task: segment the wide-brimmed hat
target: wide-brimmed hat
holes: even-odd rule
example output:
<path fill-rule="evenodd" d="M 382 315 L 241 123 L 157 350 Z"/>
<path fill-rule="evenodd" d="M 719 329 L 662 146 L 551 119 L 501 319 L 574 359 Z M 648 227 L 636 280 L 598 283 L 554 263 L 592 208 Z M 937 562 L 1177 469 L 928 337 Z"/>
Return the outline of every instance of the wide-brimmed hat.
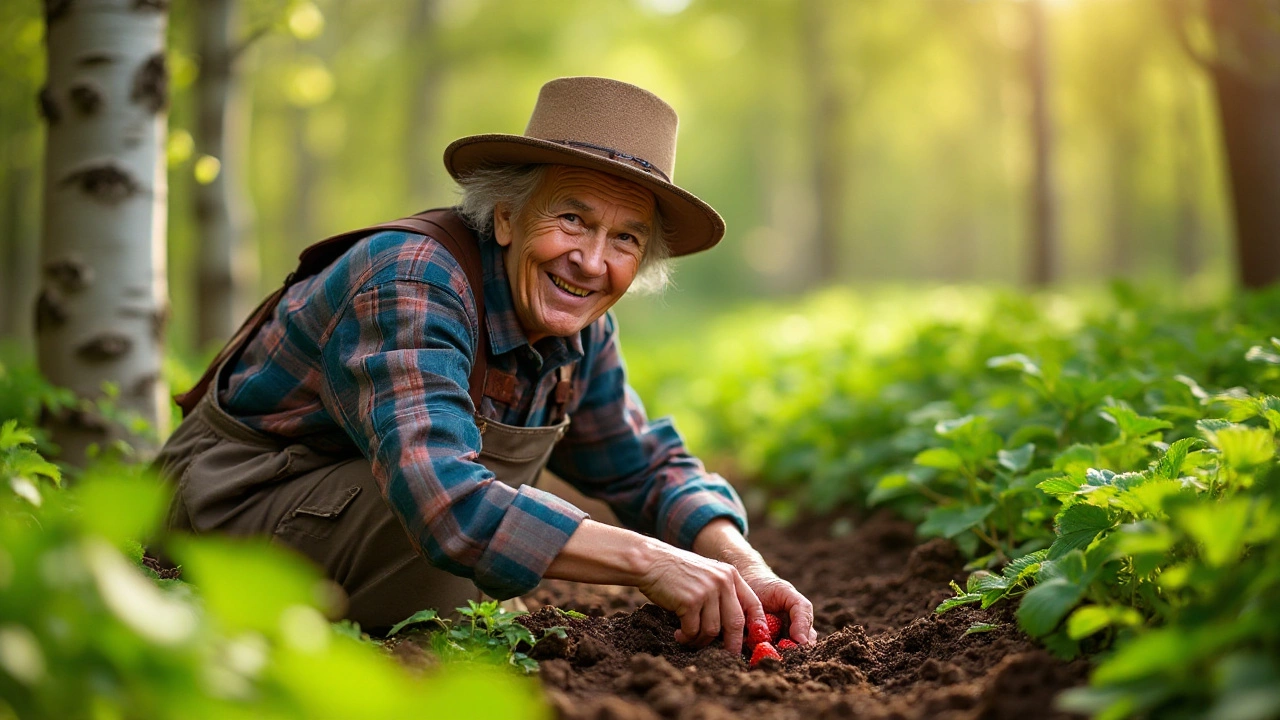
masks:
<path fill-rule="evenodd" d="M 594 77 L 570 77 L 553 80 L 543 85 L 524 135 L 486 134 L 463 137 L 451 143 L 444 152 L 444 165 L 455 180 L 485 166 L 515 164 L 558 164 L 597 169 L 637 183 L 654 192 L 669 233 L 665 235 L 673 255 L 685 255 L 712 247 L 724 236 L 725 224 L 717 211 L 694 195 L 673 183 L 678 123 L 676 112 L 655 94 L 633 85 L 611 79 Z"/>

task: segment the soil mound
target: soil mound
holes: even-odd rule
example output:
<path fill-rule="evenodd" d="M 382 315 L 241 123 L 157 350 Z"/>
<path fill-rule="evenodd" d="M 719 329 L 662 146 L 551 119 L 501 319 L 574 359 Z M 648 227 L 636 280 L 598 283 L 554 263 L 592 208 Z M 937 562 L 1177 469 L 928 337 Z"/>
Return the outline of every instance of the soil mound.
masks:
<path fill-rule="evenodd" d="M 792 581 L 814 604 L 819 640 L 813 645 L 786 652 L 781 662 L 767 660 L 752 670 L 743 658 L 716 647 L 693 649 L 674 642 L 677 616 L 647 602 L 635 589 L 547 581 L 525 600 L 533 612 L 520 620 L 538 634 L 546 627 L 565 626 L 568 638 L 534 648 L 544 686 L 559 716 L 568 720 L 721 720 L 727 718 L 828 720 L 850 718 L 985 720 L 1070 717 L 1052 710 L 1053 697 L 1063 689 L 1084 683 L 1087 671 L 1085 662 L 1063 663 L 1038 648 L 1019 631 L 1007 604 L 984 611 L 966 606 L 937 617 L 932 610 L 948 595 L 947 580 L 964 580 L 963 557 L 949 541 L 935 539 L 918 544 L 910 524 L 877 514 L 851 531 L 834 538 L 826 523 L 808 523 L 785 531 L 766 528 L 753 533 L 753 541 L 780 575 Z M 549 606 L 581 611 L 587 618 L 573 619 Z"/>

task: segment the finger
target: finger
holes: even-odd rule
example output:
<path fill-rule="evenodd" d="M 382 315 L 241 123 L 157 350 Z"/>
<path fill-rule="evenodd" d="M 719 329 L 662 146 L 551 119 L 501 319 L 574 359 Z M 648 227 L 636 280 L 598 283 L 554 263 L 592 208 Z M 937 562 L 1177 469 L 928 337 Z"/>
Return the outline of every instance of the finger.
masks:
<path fill-rule="evenodd" d="M 744 626 L 748 628 L 757 623 L 765 623 L 765 612 L 760 600 L 745 579 L 735 572 L 736 583 L 738 600 L 745 615 Z"/>
<path fill-rule="evenodd" d="M 811 629 L 809 634 L 809 638 L 811 643 L 816 642 L 817 637 L 817 633 L 815 629 Z"/>
<path fill-rule="evenodd" d="M 723 624 L 724 647 L 732 653 L 736 654 L 741 652 L 743 641 L 743 631 L 746 626 L 745 616 L 735 588 L 735 592 L 723 594 L 721 600 L 721 620 Z"/>
<path fill-rule="evenodd" d="M 812 603 L 792 588 L 792 595 L 789 599 L 790 633 L 791 638 L 802 645 L 812 641 L 811 635 L 813 631 L 813 612 Z"/>
<path fill-rule="evenodd" d="M 719 599 L 713 599 L 703 605 L 699 634 L 694 643 L 696 647 L 704 647 L 714 641 L 721 631 L 721 607 Z"/>
<path fill-rule="evenodd" d="M 681 628 L 675 632 L 675 639 L 682 644 L 688 644 L 695 641 L 698 636 L 701 623 L 701 616 L 702 612 L 701 607 L 696 606 L 691 608 L 686 608 L 678 613 L 681 623 Z"/>

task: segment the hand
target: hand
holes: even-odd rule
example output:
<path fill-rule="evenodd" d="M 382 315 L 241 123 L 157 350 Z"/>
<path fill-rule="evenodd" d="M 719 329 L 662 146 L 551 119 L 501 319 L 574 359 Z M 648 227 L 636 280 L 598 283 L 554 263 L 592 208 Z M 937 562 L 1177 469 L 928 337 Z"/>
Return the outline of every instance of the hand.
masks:
<path fill-rule="evenodd" d="M 767 612 L 787 615 L 790 620 L 790 636 L 797 643 L 803 645 L 816 641 L 816 632 L 813 628 L 813 605 L 789 583 L 776 575 L 740 533 L 735 523 L 726 518 L 717 518 L 709 523 L 695 538 L 694 549 L 699 554 L 720 559 L 736 567 Z"/>
<path fill-rule="evenodd" d="M 670 546 L 665 547 L 636 586 L 653 602 L 676 613 L 680 617 L 681 627 L 675 633 L 676 641 L 700 647 L 706 646 L 723 632 L 725 648 L 735 654 L 741 652 L 744 629 L 749 622 L 763 622 L 764 608 L 748 583 L 733 565 L 708 558 Z"/>
<path fill-rule="evenodd" d="M 816 641 L 817 634 L 813 627 L 813 608 L 811 602 L 795 589 L 791 583 L 779 577 L 763 562 L 751 562 L 741 569 L 740 573 L 760 601 L 765 611 L 786 616 L 790 619 L 789 634 L 792 640 L 802 645 Z"/>

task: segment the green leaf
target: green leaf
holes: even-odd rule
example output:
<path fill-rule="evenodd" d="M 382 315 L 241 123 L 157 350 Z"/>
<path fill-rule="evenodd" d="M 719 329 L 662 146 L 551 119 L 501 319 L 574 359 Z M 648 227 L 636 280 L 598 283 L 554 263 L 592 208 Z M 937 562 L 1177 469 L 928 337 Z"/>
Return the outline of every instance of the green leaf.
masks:
<path fill-rule="evenodd" d="M 47 460 L 35 450 L 24 447 L 18 447 L 7 450 L 5 456 L 0 459 L 0 469 L 4 470 L 7 475 L 30 478 L 43 477 L 47 478 L 56 485 L 61 484 L 61 471 L 57 466 Z"/>
<path fill-rule="evenodd" d="M 1220 450 L 1227 465 L 1236 470 L 1246 470 L 1270 461 L 1275 455 L 1275 435 L 1269 429 L 1232 426 L 1207 433 L 1207 438 L 1212 445 Z"/>
<path fill-rule="evenodd" d="M 32 434 L 26 429 L 18 427 L 18 422 L 15 418 L 5 422 L 0 428 L 0 451 L 8 450 L 23 445 L 35 445 L 36 441 Z"/>
<path fill-rule="evenodd" d="M 1048 479 L 1036 485 L 1037 488 L 1049 495 L 1057 497 L 1069 495 L 1073 495 L 1078 492 L 1081 482 L 1068 476 L 1061 476 Z"/>
<path fill-rule="evenodd" d="M 1188 452 L 1194 447 L 1203 443 L 1197 438 L 1183 438 L 1171 444 L 1157 462 L 1155 472 L 1157 476 L 1168 479 L 1175 479 L 1179 477 Z"/>
<path fill-rule="evenodd" d="M 1023 597 L 1016 614 L 1021 628 L 1034 637 L 1041 637 L 1053 631 L 1066 615 L 1079 601 L 1084 595 L 1086 587 L 1061 578 L 1056 578 L 1033 586 Z"/>
<path fill-rule="evenodd" d="M 1087 547 L 1099 533 L 1111 527 L 1111 522 L 1105 509 L 1085 504 L 1075 504 L 1062 511 L 1055 520 L 1055 529 L 1059 536 L 1049 550 L 1048 559 L 1058 559 L 1075 549 Z"/>
<path fill-rule="evenodd" d="M 956 607 L 981 601 L 981 595 L 974 593 L 968 593 L 963 589 L 953 580 L 949 584 L 950 588 L 957 596 L 944 600 L 935 610 L 935 614 L 942 614 Z"/>
<path fill-rule="evenodd" d="M 967 415 L 962 417 L 948 420 L 939 421 L 935 426 L 935 432 L 942 437 L 951 437 L 961 430 L 972 425 L 977 418 L 973 415 Z"/>
<path fill-rule="evenodd" d="M 1076 609 L 1067 620 L 1067 635 L 1074 640 L 1081 640 L 1111 626 L 1132 627 L 1142 624 L 1143 620 L 1142 615 L 1134 608 L 1122 605 L 1089 605 Z"/>
<path fill-rule="evenodd" d="M 1245 353 L 1245 360 L 1249 362 L 1274 365 L 1280 365 L 1280 354 L 1269 351 L 1262 346 L 1253 346 Z"/>
<path fill-rule="evenodd" d="M 586 619 L 588 616 L 578 611 L 570 609 L 557 608 L 556 609 L 560 614 L 573 619 Z"/>
<path fill-rule="evenodd" d="M 998 625 L 990 623 L 983 623 L 979 622 L 970 625 L 966 630 L 964 634 L 967 635 L 990 632 L 998 629 Z"/>
<path fill-rule="evenodd" d="M 1245 538 L 1251 513 L 1251 502 L 1248 498 L 1239 497 L 1210 502 L 1180 509 L 1176 514 L 1175 521 L 1202 546 L 1204 560 L 1212 567 L 1223 567 L 1235 561 L 1244 550 Z"/>
<path fill-rule="evenodd" d="M 147 540 L 158 528 L 167 510 L 169 502 L 169 487 L 139 466 L 123 466 L 112 463 L 100 463 L 89 468 L 80 478 L 73 491 L 73 495 L 82 512 L 85 531 L 101 536 L 118 547 L 126 547 L 130 542 Z"/>
<path fill-rule="evenodd" d="M 261 540 L 202 535 L 197 537 L 176 537 L 169 540 L 166 546 L 183 567 L 183 576 L 197 586 L 210 613 L 226 631 L 256 630 L 272 638 L 291 633 L 284 615 L 300 606 L 316 608 L 328 613 L 332 596 L 317 569 L 299 556 Z M 322 628 L 328 628 L 321 617 Z M 295 612 L 293 617 L 303 617 Z"/>
<path fill-rule="evenodd" d="M 1136 472 L 1116 473 L 1108 469 L 1099 469 L 1091 468 L 1086 471 L 1085 480 L 1080 489 L 1083 494 L 1102 488 L 1116 488 L 1122 490 L 1127 489 L 1143 482 L 1146 478 L 1140 473 Z"/>
<path fill-rule="evenodd" d="M 960 468 L 964 462 L 954 451 L 944 448 L 929 448 L 916 455 L 913 461 L 919 465 L 944 470 L 955 470 Z"/>
<path fill-rule="evenodd" d="M 963 593 L 960 595 L 945 600 L 934 610 L 935 614 L 942 614 L 956 607 L 981 601 L 982 596 L 978 594 Z"/>
<path fill-rule="evenodd" d="M 1009 584 L 1008 580 L 1004 576 L 981 570 L 971 574 L 967 580 L 966 590 L 970 593 L 977 593 L 981 594 L 994 590 L 1003 590 L 1008 588 Z"/>
<path fill-rule="evenodd" d="M 1157 479 L 1122 492 L 1114 500 L 1115 504 L 1141 519 L 1156 519 L 1165 517 L 1164 506 L 1166 499 L 1184 492 L 1185 488 L 1180 480 L 1172 479 Z"/>
<path fill-rule="evenodd" d="M 1126 407 L 1113 405 L 1105 407 L 1100 414 L 1102 418 L 1117 425 L 1123 437 L 1132 438 L 1142 437 L 1158 430 L 1171 428 L 1172 424 L 1167 421 L 1151 417 L 1141 416 L 1131 409 Z"/>
<path fill-rule="evenodd" d="M 1018 353 L 1014 354 L 993 357 L 987 360 L 986 364 L 987 368 L 1002 370 L 1015 370 L 1032 376 L 1039 377 L 1043 374 L 1037 364 L 1024 354 Z"/>
<path fill-rule="evenodd" d="M 387 636 L 390 637 L 396 635 L 407 626 L 420 623 L 433 622 L 439 625 L 443 625 L 443 621 L 439 619 L 438 611 L 434 609 L 425 609 L 417 612 L 405 619 L 397 623 L 388 631 Z"/>
<path fill-rule="evenodd" d="M 995 508 L 994 504 L 987 504 L 978 506 L 968 507 L 955 505 L 934 507 L 927 515 L 924 522 L 919 526 L 919 532 L 925 536 L 939 536 L 949 538 L 953 538 L 961 533 L 982 523 Z"/>
<path fill-rule="evenodd" d="M 1115 653 L 1099 665 L 1094 673 L 1093 680 L 1096 684 L 1113 684 L 1133 681 L 1187 665 L 1191 658 L 1192 640 L 1181 628 L 1167 627 L 1148 632 L 1120 646 Z"/>
<path fill-rule="evenodd" d="M 1096 605 L 1088 605 L 1077 609 L 1069 617 L 1067 623 L 1067 632 L 1070 639 L 1079 640 L 1088 637 L 1110 626 L 1111 618 L 1106 608 Z"/>
<path fill-rule="evenodd" d="M 1074 444 L 1056 455 L 1053 464 L 1054 469 L 1071 473 L 1078 470 L 1081 474 L 1087 469 L 1098 464 L 1099 460 L 1099 448 L 1094 445 Z"/>
<path fill-rule="evenodd" d="M 1028 443 L 1014 450 L 1000 450 L 997 454 L 998 461 L 1000 465 L 1014 472 L 1020 472 L 1026 469 L 1030 464 L 1035 452 L 1035 444 Z"/>
<path fill-rule="evenodd" d="M 1005 566 L 1002 572 L 1003 576 L 1009 580 L 1011 585 L 1016 584 L 1028 578 L 1033 577 L 1040 567 L 1042 562 L 1048 558 L 1048 549 L 1043 549 L 1014 559 Z"/>
<path fill-rule="evenodd" d="M 1263 653 L 1255 651 L 1238 651 L 1228 655 L 1217 662 L 1213 672 L 1220 690 L 1217 698 L 1207 715 L 1208 720 L 1230 720 L 1271 718 L 1280 717 L 1280 671 L 1275 660 Z"/>
<path fill-rule="evenodd" d="M 1053 631 L 1067 614 L 1083 596 L 1097 571 L 1086 568 L 1085 554 L 1076 549 L 1057 560 L 1047 560 L 1042 563 L 1038 577 L 1038 584 L 1023 596 L 1017 614 L 1020 626 L 1027 632 L 1035 637 L 1042 637 Z"/>

